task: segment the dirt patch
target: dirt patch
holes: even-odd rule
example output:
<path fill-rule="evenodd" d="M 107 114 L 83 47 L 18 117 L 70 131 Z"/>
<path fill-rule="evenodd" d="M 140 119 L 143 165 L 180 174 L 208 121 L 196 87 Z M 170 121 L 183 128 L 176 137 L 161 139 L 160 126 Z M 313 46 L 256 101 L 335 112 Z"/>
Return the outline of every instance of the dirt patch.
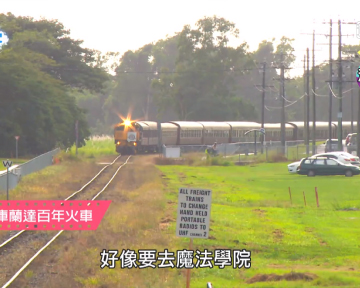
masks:
<path fill-rule="evenodd" d="M 315 230 L 315 228 L 310 227 L 306 227 L 305 230 L 305 232 L 309 233 L 313 233 Z M 319 239 L 317 239 L 320 245 L 323 246 L 327 246 L 327 243 L 323 240 L 317 237 Z M 315 236 L 316 238 L 316 235 Z"/>
<path fill-rule="evenodd" d="M 183 180 L 187 178 L 185 174 L 183 173 L 179 173 L 178 176 L 180 182 L 181 182 L 185 181 Z"/>
<path fill-rule="evenodd" d="M 341 209 L 338 211 L 356 211 L 360 210 L 359 208 L 354 207 L 350 208 Z"/>
<path fill-rule="evenodd" d="M 281 241 L 284 235 L 283 231 L 279 229 L 275 229 L 272 233 L 273 239 L 276 243 L 277 242 Z"/>
<path fill-rule="evenodd" d="M 170 224 L 171 223 L 160 223 L 159 225 L 159 229 L 162 230 L 167 230 L 169 228 Z"/>
<path fill-rule="evenodd" d="M 157 157 L 153 158 L 153 164 L 158 165 L 183 165 L 185 163 L 185 159 L 178 159 L 170 158 L 160 157 Z"/>
<path fill-rule="evenodd" d="M 166 218 L 162 219 L 160 223 L 164 224 L 162 223 L 168 223 L 175 222 L 175 219 L 171 218 Z"/>
<path fill-rule="evenodd" d="M 105 156 L 100 156 L 97 160 L 96 162 L 99 163 L 109 163 L 113 162 L 116 157 L 116 155 L 107 155 Z"/>
<path fill-rule="evenodd" d="M 239 161 L 241 162 L 238 161 L 234 163 L 236 164 L 235 165 L 241 166 L 245 166 L 250 165 L 256 162 L 252 161 Z"/>
<path fill-rule="evenodd" d="M 261 216 L 265 216 L 264 215 L 266 212 L 266 210 L 257 209 L 253 209 L 255 210 L 251 210 Z"/>
<path fill-rule="evenodd" d="M 217 239 L 213 236 L 209 236 L 208 239 L 212 240 L 216 240 Z"/>
<path fill-rule="evenodd" d="M 319 242 L 321 246 L 327 246 L 327 243 L 321 239 L 318 239 Z"/>
<path fill-rule="evenodd" d="M 301 270 L 328 271 L 353 271 L 355 270 L 355 268 L 347 266 L 339 267 L 324 267 L 319 264 L 311 266 L 307 265 L 290 265 L 274 264 L 270 264 L 269 267 L 277 269 L 284 269 Z"/>
<path fill-rule="evenodd" d="M 153 165 L 156 158 L 160 158 L 159 157 L 158 155 L 137 155 L 136 158 L 141 158 L 142 163 L 145 165 Z"/>
<path fill-rule="evenodd" d="M 285 280 L 286 281 L 298 281 L 300 280 L 311 281 L 317 278 L 318 276 L 314 274 L 308 273 L 300 273 L 293 272 L 281 275 L 273 274 L 258 274 L 251 278 L 246 282 L 249 284 L 259 282 L 264 282 L 281 281 Z"/>
<path fill-rule="evenodd" d="M 305 232 L 311 233 L 315 231 L 315 229 L 311 227 L 305 227 Z"/>

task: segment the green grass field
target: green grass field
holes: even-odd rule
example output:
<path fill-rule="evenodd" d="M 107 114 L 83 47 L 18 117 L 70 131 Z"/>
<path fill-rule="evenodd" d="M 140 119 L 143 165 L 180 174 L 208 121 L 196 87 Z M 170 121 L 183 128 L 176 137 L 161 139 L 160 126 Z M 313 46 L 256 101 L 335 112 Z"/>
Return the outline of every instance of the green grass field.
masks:
<path fill-rule="evenodd" d="M 217 267 L 212 269 L 192 269 L 191 287 L 205 287 L 207 282 L 212 282 L 214 287 L 331 287 L 339 286 L 346 287 L 360 287 L 360 275 L 358 271 L 360 267 L 360 211 L 352 210 L 360 207 L 360 196 L 358 188 L 360 184 L 360 175 L 349 178 L 342 176 L 316 177 L 312 178 L 287 173 L 286 163 L 263 163 L 254 167 L 246 166 L 214 167 L 158 166 L 167 182 L 168 200 L 177 203 L 178 188 L 186 186 L 213 189 L 211 214 L 210 239 L 194 239 L 194 247 L 202 250 L 206 248 L 212 251 L 219 247 L 230 249 L 246 249 L 252 251 L 252 268 L 245 270 L 244 268 L 235 270 L 230 267 L 221 270 Z M 275 274 L 282 275 L 291 271 L 299 273 L 312 273 L 312 280 L 265 282 L 257 282 L 253 284 L 247 284 L 248 280 L 258 274 Z M 179 238 L 178 249 L 188 249 L 189 238 Z M 320 207 L 316 207 L 315 186 L 318 190 Z M 177 205 L 173 205 L 172 212 L 176 220 Z M 169 227 L 175 235 L 175 222 Z M 303 190 L 306 196 L 307 206 L 304 205 Z M 290 203 L 289 186 L 292 194 L 292 204 Z"/>
<path fill-rule="evenodd" d="M 91 140 L 86 141 L 86 145 L 82 147 L 78 148 L 78 156 L 83 157 L 93 158 L 97 156 L 106 155 L 115 155 L 117 154 L 115 150 L 115 145 L 113 137 L 107 136 L 99 137 L 95 136 L 90 139 Z M 74 145 L 69 150 L 67 154 L 70 155 L 75 156 L 76 154 L 76 146 Z"/>

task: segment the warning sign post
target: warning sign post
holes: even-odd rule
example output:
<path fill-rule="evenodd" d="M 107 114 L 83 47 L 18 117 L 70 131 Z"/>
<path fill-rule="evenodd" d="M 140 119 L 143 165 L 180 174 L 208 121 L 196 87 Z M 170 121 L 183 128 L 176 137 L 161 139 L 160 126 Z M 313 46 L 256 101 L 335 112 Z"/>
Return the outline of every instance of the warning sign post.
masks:
<path fill-rule="evenodd" d="M 211 208 L 212 191 L 210 190 L 195 188 L 180 188 L 179 191 L 178 201 L 178 205 L 177 224 L 176 235 L 180 237 L 197 238 L 203 238 L 207 239 L 209 235 L 210 214 Z"/>
<path fill-rule="evenodd" d="M 179 188 L 178 204 L 178 208 L 176 232 L 176 236 L 190 238 L 190 242 L 189 249 L 192 250 L 193 242 L 193 238 L 203 238 L 207 239 L 209 236 L 210 214 L 211 210 L 212 190 L 195 188 Z M 187 278 L 186 287 L 190 288 L 190 268 L 187 271 Z"/>

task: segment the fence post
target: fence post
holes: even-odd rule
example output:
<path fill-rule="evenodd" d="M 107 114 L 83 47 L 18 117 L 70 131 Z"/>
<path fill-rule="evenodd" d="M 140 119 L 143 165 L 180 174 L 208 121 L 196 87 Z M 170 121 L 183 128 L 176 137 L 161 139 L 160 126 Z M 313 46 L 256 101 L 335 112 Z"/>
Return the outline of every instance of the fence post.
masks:
<path fill-rule="evenodd" d="M 315 192 L 317 204 L 317 207 L 319 207 L 319 201 L 317 187 L 315 187 Z"/>
<path fill-rule="evenodd" d="M 288 187 L 290 198 L 291 206 L 292 204 L 292 199 L 290 187 Z"/>
<path fill-rule="evenodd" d="M 297 155 L 296 153 L 296 159 L 299 159 L 299 155 L 298 151 L 299 149 L 299 145 L 297 145 L 297 153 L 296 151 Z"/>
<path fill-rule="evenodd" d="M 286 158 L 288 159 L 289 158 L 289 154 L 288 145 L 286 145 L 286 153 L 287 151 Z"/>
<path fill-rule="evenodd" d="M 266 162 L 268 162 L 268 146 L 267 145 L 265 150 L 266 152 Z"/>

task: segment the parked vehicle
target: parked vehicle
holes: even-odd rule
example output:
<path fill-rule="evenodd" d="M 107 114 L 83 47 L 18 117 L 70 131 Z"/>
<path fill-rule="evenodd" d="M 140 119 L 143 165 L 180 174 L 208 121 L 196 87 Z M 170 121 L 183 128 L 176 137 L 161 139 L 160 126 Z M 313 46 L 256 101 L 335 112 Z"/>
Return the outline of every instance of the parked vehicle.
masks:
<path fill-rule="evenodd" d="M 349 143 L 347 145 L 347 152 L 351 154 L 353 153 L 351 152 L 356 152 L 357 150 L 357 133 L 353 133 L 350 138 L 349 141 Z"/>
<path fill-rule="evenodd" d="M 345 140 L 345 145 L 347 145 L 350 141 L 350 139 L 352 135 L 352 133 L 351 133 L 349 134 L 348 134 Z"/>
<path fill-rule="evenodd" d="M 360 164 L 359 157 L 353 155 L 346 152 L 342 152 L 340 151 L 338 152 L 331 152 L 313 155 L 312 157 L 325 157 L 329 159 L 335 159 L 339 161 L 344 164 L 350 164 L 358 166 L 360 166 Z"/>
<path fill-rule="evenodd" d="M 338 139 L 327 139 L 325 143 L 324 142 L 325 146 L 325 153 L 333 151 L 337 151 L 338 149 Z"/>
<path fill-rule="evenodd" d="M 304 158 L 303 157 L 300 161 L 294 162 L 288 165 L 288 171 L 291 173 L 296 173 L 297 169 L 299 166 L 301 162 Z"/>
<path fill-rule="evenodd" d="M 302 160 L 298 168 L 297 173 L 301 175 L 306 175 L 310 177 L 314 177 L 316 175 L 344 175 L 347 177 L 351 177 L 354 175 L 360 175 L 360 168 L 356 166 L 349 164 L 344 164 L 339 161 L 335 159 L 329 159 L 325 157 L 309 157 Z"/>

